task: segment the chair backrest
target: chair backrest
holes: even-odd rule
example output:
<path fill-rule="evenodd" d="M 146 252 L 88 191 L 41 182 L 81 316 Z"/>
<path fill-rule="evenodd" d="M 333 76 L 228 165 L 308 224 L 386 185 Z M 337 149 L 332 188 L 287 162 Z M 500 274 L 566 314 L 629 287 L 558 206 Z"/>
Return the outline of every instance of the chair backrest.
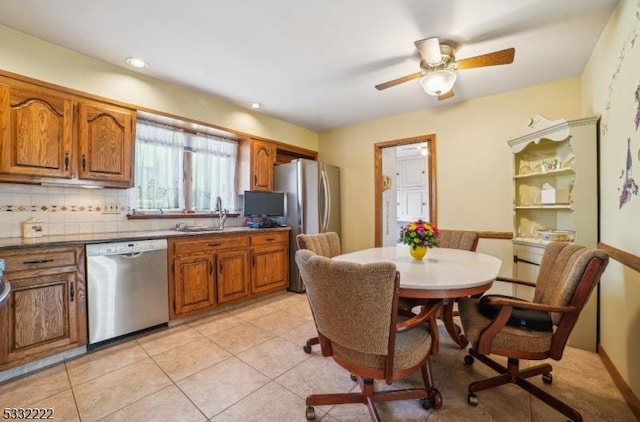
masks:
<path fill-rule="evenodd" d="M 393 263 L 385 262 L 362 264 L 332 260 L 315 254 L 308 250 L 302 249 L 296 252 L 295 259 L 305 283 L 309 301 L 319 334 L 331 342 L 358 352 L 383 356 L 391 355 L 394 349 L 396 316 L 399 287 L 399 276 Z"/>
<path fill-rule="evenodd" d="M 340 240 L 338 234 L 334 232 L 326 232 L 328 233 L 312 234 L 300 234 L 296 236 L 296 242 L 299 249 L 308 249 L 316 254 L 330 258 L 341 254 Z"/>
<path fill-rule="evenodd" d="M 566 242 L 551 242 L 545 247 L 536 284 L 533 302 L 556 306 L 576 306 L 577 312 L 573 313 L 551 313 L 553 323 L 558 327 L 554 336 L 552 348 L 561 353 L 565 343 L 575 324 L 581 311 L 608 264 L 609 257 L 605 252 Z"/>
<path fill-rule="evenodd" d="M 479 233 L 475 231 L 455 230 L 450 230 L 442 229 L 439 234 L 438 241 L 439 246 L 445 248 L 458 249 L 472 251 L 476 251 L 479 238 Z"/>

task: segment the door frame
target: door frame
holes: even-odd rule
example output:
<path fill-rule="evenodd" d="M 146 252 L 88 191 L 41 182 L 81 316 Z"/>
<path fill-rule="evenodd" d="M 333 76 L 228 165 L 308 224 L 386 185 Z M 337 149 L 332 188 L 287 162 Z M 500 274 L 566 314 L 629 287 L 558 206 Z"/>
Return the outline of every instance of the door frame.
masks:
<path fill-rule="evenodd" d="M 436 159 L 436 138 L 435 134 L 430 134 L 413 137 L 380 142 L 374 144 L 374 205 L 375 247 L 382 247 L 382 196 L 383 188 L 382 161 L 382 149 L 404 145 L 419 143 L 427 143 L 428 170 L 427 177 L 427 185 L 429 189 L 429 221 L 437 226 L 437 206 L 436 183 L 437 176 Z"/>

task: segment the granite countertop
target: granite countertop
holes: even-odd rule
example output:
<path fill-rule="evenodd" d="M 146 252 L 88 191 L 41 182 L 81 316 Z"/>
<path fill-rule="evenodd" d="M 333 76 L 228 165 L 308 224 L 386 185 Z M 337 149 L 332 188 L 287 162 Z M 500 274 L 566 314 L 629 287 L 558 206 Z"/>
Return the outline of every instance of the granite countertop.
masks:
<path fill-rule="evenodd" d="M 153 239 L 159 239 L 163 238 L 205 235 L 220 235 L 234 233 L 255 233 L 269 231 L 288 231 L 291 227 L 284 227 L 268 228 L 230 227 L 220 230 L 213 229 L 209 231 L 205 230 L 199 231 L 162 230 L 154 231 L 118 232 L 109 233 L 79 234 L 44 236 L 37 238 L 8 238 L 0 239 L 0 249 L 13 248 L 19 248 L 37 246 L 54 246 L 74 244 L 85 244 Z"/>

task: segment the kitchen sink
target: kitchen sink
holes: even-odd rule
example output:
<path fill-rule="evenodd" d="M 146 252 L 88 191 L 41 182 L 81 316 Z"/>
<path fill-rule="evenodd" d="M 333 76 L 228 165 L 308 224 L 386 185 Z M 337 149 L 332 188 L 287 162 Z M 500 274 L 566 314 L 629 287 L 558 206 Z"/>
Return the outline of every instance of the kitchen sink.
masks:
<path fill-rule="evenodd" d="M 189 232 L 195 232 L 214 231 L 220 231 L 225 229 L 223 228 L 214 227 L 202 226 L 183 226 L 176 229 L 176 230 L 180 231 Z"/>

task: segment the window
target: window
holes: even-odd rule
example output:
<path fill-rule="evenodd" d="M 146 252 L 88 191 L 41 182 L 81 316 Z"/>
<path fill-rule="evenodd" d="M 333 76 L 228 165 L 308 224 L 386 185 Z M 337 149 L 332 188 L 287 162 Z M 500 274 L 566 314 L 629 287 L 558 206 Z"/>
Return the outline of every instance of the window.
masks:
<path fill-rule="evenodd" d="M 217 196 L 221 197 L 223 209 L 235 209 L 235 184 L 238 142 L 200 133 L 193 134 L 171 126 L 163 125 L 138 119 L 136 130 L 136 174 L 137 204 L 136 211 L 182 212 L 183 210 L 209 212 L 215 210 Z"/>

